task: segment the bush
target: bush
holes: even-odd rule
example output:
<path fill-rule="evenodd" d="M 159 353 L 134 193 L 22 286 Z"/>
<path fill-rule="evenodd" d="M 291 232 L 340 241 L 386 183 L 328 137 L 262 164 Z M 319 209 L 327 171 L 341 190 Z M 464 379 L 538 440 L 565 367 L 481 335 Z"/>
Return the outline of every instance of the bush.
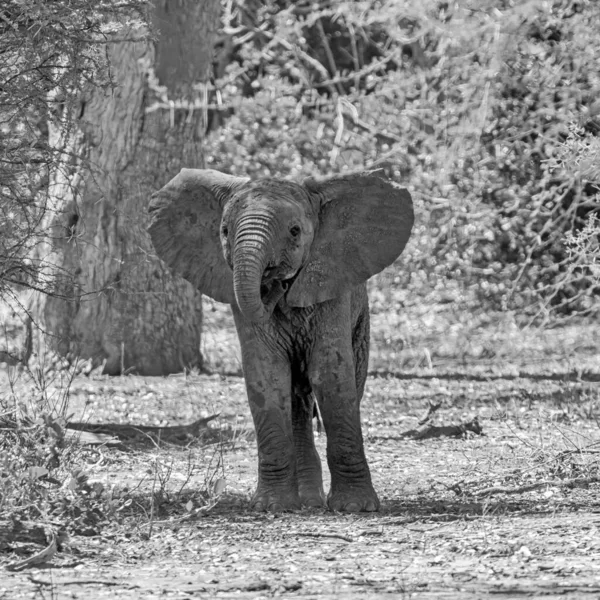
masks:
<path fill-rule="evenodd" d="M 471 4 L 433 1 L 389 3 L 322 2 L 318 11 L 312 3 L 268 2 L 252 14 L 242 2 L 237 10 L 226 14 L 225 31 L 230 32 L 228 68 L 217 84 L 214 111 L 227 116 L 225 126 L 212 132 L 207 152 L 211 166 L 237 175 L 290 177 L 326 175 L 346 170 L 382 167 L 389 176 L 410 188 L 416 200 L 418 221 L 412 241 L 402 261 L 411 265 L 410 283 L 420 292 L 432 288 L 439 298 L 458 281 L 477 303 L 542 315 L 554 312 L 596 312 L 595 283 L 588 278 L 573 279 L 572 253 L 566 244 L 567 234 L 582 231 L 589 213 L 596 211 L 597 178 L 565 161 L 565 147 L 573 143 L 591 144 L 600 129 L 595 101 L 600 85 L 595 64 L 599 51 L 600 12 L 592 1 L 559 0 L 518 3 L 496 0 Z M 389 279 L 405 286 L 407 277 Z"/>
<path fill-rule="evenodd" d="M 2 301 L 19 303 L 18 289 L 23 286 L 53 294 L 57 270 L 49 258 L 55 232 L 48 226 L 61 208 L 61 191 L 51 188 L 57 169 L 72 169 L 84 158 L 72 155 L 73 127 L 90 85 L 108 88 L 112 85 L 106 55 L 106 39 L 115 32 L 128 31 L 139 21 L 146 0 L 136 0 L 132 3 L 92 2 L 81 0 L 42 2 L 35 0 L 6 0 L 0 11 L 0 209 L 0 301 L 2 333 L 10 344 L 16 334 L 16 318 Z M 102 512 L 111 509 L 110 499 L 99 484 L 88 484 L 86 475 L 79 469 L 78 449 L 66 439 L 65 420 L 70 381 L 49 381 L 47 368 L 37 363 L 23 369 L 10 367 L 10 389 L 5 389 L 0 379 L 0 519 L 52 521 L 63 519 L 73 529 L 91 526 L 99 520 Z M 0 352 L 0 366 L 5 367 L 4 359 L 17 362 L 10 347 L 8 352 Z M 29 328 L 26 353 L 31 353 L 31 332 Z M 58 398 L 49 397 L 49 384 Z"/>
<path fill-rule="evenodd" d="M 67 436 L 66 426 L 69 390 L 76 369 L 55 372 L 39 367 L 34 370 L 20 367 L 8 369 L 8 382 L 0 381 L 0 521 L 61 523 L 71 531 L 82 531 L 96 525 L 113 506 L 102 485 L 88 483 L 87 473 L 80 466 L 86 464 L 82 457 L 87 452 Z"/>

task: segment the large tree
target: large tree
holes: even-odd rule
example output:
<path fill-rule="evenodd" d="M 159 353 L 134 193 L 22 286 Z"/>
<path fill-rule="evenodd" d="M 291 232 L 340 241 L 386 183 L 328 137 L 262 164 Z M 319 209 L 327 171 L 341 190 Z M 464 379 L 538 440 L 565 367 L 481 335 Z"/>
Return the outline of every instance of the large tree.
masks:
<path fill-rule="evenodd" d="M 203 159 L 201 146 L 206 126 L 206 93 L 220 14 L 220 0 L 155 0 L 152 7 L 152 37 L 138 25 L 107 40 L 106 51 L 113 85 L 107 91 L 91 85 L 80 101 L 74 125 L 67 133 L 62 127 L 51 128 L 51 141 L 67 158 L 51 173 L 50 192 L 52 210 L 46 213 L 52 244 L 42 249 L 44 262 L 53 272 L 53 294 L 37 296 L 31 312 L 47 343 L 62 356 L 71 353 L 104 365 L 104 373 L 115 374 L 130 369 L 142 374 L 166 374 L 201 364 L 201 296 L 185 280 L 171 276 L 155 256 L 146 232 L 146 209 L 151 193 L 161 187 L 183 167 L 202 167 Z"/>

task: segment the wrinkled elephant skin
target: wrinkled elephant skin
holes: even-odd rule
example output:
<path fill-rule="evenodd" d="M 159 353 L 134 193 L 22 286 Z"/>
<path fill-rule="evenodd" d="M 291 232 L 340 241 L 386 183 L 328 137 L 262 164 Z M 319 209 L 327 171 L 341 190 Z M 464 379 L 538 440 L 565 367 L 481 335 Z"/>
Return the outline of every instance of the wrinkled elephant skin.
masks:
<path fill-rule="evenodd" d="M 334 511 L 377 511 L 379 506 L 364 451 L 360 420 L 360 405 L 367 373 L 369 338 L 369 318 L 366 280 L 393 262 L 400 255 L 410 235 L 413 222 L 412 202 L 408 191 L 369 172 L 330 178 L 322 181 L 306 180 L 301 184 L 271 178 L 253 181 L 208 170 L 184 169 L 153 197 L 149 208 L 151 215 L 150 235 L 159 257 L 203 293 L 217 300 L 231 304 L 242 351 L 243 368 L 250 407 L 256 431 L 258 451 L 258 485 L 251 504 L 255 510 L 277 511 L 327 505 Z M 315 447 L 312 424 L 317 401 L 327 434 L 327 457 L 332 483 L 325 501 L 320 460 Z"/>

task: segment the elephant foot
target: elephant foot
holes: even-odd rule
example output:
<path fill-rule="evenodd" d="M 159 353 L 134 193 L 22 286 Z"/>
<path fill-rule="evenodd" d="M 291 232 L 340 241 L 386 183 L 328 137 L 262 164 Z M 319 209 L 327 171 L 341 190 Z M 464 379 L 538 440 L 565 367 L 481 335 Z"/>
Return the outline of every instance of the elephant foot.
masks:
<path fill-rule="evenodd" d="M 355 486 L 339 487 L 330 491 L 327 502 L 329 509 L 333 511 L 344 512 L 375 512 L 379 510 L 380 506 L 379 500 L 372 486 L 359 487 Z"/>
<path fill-rule="evenodd" d="M 299 496 L 302 506 L 309 508 L 321 508 L 326 506 L 326 499 L 321 485 L 316 486 L 313 485 L 309 486 L 300 486 Z"/>
<path fill-rule="evenodd" d="M 269 490 L 264 487 L 259 486 L 252 499 L 250 505 L 251 509 L 261 512 L 271 512 L 276 513 L 291 510 L 299 510 L 301 507 L 300 499 L 296 491 Z"/>
<path fill-rule="evenodd" d="M 298 474 L 298 483 L 299 495 L 302 505 L 309 508 L 320 508 L 326 506 L 326 500 L 323 488 L 321 469 L 320 464 L 318 469 L 306 470 Z"/>

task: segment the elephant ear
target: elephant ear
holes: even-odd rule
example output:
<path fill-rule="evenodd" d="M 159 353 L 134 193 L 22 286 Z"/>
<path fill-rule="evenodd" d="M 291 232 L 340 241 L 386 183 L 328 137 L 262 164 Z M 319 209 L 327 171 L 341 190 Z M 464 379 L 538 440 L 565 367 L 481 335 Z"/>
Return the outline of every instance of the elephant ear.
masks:
<path fill-rule="evenodd" d="M 363 282 L 389 265 L 401 254 L 409 238 L 414 219 L 412 200 L 407 190 L 385 180 L 371 172 L 333 177 L 320 182 L 309 179 L 304 182 L 304 186 L 320 206 L 319 223 L 307 262 L 296 278 L 287 295 L 287 303 L 292 306 L 304 307 L 332 299 L 354 286 Z"/>
<path fill-rule="evenodd" d="M 153 195 L 149 207 L 151 220 L 148 230 L 157 254 L 174 272 L 182 276 L 203 293 L 220 302 L 234 303 L 234 296 L 231 271 L 223 255 L 220 238 L 221 219 L 224 206 L 233 193 L 249 180 L 228 175 L 212 170 L 182 169 L 179 174 Z"/>

